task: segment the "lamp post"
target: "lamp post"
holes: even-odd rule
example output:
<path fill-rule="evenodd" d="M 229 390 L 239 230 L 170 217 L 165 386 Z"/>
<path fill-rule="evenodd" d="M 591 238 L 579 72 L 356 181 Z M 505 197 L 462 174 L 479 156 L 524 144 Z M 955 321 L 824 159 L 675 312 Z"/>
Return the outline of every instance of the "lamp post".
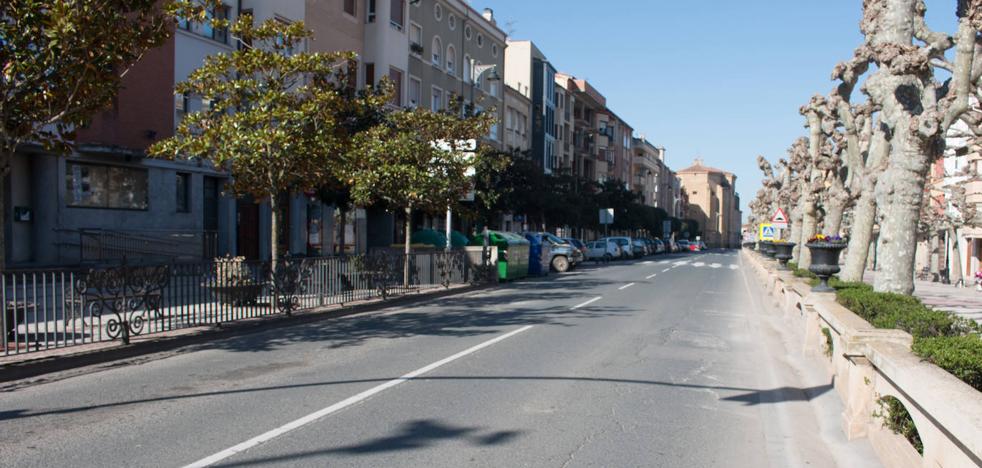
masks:
<path fill-rule="evenodd" d="M 477 80 L 485 73 L 490 71 L 492 73 L 487 77 L 488 81 L 500 81 L 501 77 L 497 72 L 497 64 L 477 65 L 475 59 L 469 59 L 470 76 L 467 76 L 470 86 L 470 101 L 473 106 L 474 98 L 474 90 Z M 486 220 L 483 230 L 482 265 L 486 265 L 488 260 L 489 233 Z M 447 240 L 446 251 L 449 252 L 451 248 L 451 232 L 452 210 L 448 204 L 446 219 L 446 232 Z"/>

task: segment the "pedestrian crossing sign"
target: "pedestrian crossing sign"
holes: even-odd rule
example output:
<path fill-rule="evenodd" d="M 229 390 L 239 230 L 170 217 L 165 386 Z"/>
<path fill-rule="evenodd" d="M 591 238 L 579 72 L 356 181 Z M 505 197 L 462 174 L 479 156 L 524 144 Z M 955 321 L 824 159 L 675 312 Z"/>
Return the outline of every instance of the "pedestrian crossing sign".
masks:
<path fill-rule="evenodd" d="M 776 227 L 771 224 L 762 224 L 758 227 L 760 228 L 759 240 L 764 241 L 771 241 L 775 240 L 776 236 Z"/>

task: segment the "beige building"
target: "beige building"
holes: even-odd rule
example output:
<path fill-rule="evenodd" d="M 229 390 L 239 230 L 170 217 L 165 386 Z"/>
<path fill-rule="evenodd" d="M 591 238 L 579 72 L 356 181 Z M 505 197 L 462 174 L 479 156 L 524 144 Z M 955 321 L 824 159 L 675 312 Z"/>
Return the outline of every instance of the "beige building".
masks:
<path fill-rule="evenodd" d="M 504 149 L 510 151 L 527 152 L 530 148 L 530 141 L 532 129 L 530 117 L 532 106 L 531 100 L 520 92 L 510 86 L 505 86 L 504 133 Z"/>
<path fill-rule="evenodd" d="M 736 175 L 728 172 L 703 165 L 702 159 L 696 159 L 693 165 L 678 172 L 682 187 L 688 194 L 688 212 L 685 218 L 694 220 L 699 223 L 699 228 L 702 232 L 702 240 L 710 247 L 732 248 L 740 245 L 742 216 L 739 207 L 739 197 L 735 190 Z"/>
<path fill-rule="evenodd" d="M 568 174 L 573 173 L 574 154 L 573 147 L 574 143 L 573 139 L 574 123 L 572 116 L 572 111 L 575 105 L 575 97 L 568 89 L 568 77 L 556 75 L 555 98 L 556 105 L 555 116 L 556 127 L 555 131 L 556 137 L 556 146 L 557 168 L 560 172 Z"/>
<path fill-rule="evenodd" d="M 608 164 L 612 163 L 613 155 L 608 152 L 612 139 L 608 125 L 610 118 L 606 111 L 606 98 L 588 82 L 568 74 L 556 73 L 557 83 L 564 87 L 566 94 L 572 96 L 573 132 L 573 174 L 594 181 L 605 181 L 608 177 Z"/>

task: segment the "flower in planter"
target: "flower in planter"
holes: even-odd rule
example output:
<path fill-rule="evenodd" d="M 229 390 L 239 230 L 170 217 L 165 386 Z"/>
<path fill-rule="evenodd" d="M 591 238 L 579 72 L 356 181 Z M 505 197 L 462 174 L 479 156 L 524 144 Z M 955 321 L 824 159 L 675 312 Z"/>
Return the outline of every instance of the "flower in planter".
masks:
<path fill-rule="evenodd" d="M 848 242 L 848 240 L 838 235 L 832 235 L 816 234 L 815 236 L 811 237 L 808 241 L 809 244 L 817 243 L 836 244 L 846 245 Z"/>

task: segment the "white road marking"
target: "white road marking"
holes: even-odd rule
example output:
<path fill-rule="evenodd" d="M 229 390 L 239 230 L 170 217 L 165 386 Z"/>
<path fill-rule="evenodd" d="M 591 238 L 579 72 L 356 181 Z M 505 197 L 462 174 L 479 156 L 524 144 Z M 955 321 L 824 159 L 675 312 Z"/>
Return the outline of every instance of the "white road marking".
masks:
<path fill-rule="evenodd" d="M 722 265 L 718 263 L 714 263 L 708 266 L 712 267 L 710 268 L 717 269 L 722 267 Z"/>
<path fill-rule="evenodd" d="M 448 357 L 362 392 L 332 405 L 300 418 L 222 451 L 185 466 L 185 468 L 206 467 L 214 464 L 294 430 L 312 423 L 331 414 L 362 401 L 385 390 L 414 379 L 435 369 L 528 330 L 532 328 L 531 324 L 484 342 Z"/>
<path fill-rule="evenodd" d="M 731 270 L 735 270 L 739 269 L 739 266 L 735 264 L 730 264 L 729 267 Z"/>
<path fill-rule="evenodd" d="M 627 284 L 617 289 L 622 290 L 623 290 L 635 285 L 636 284 L 632 282 L 632 283 Z"/>
<path fill-rule="evenodd" d="M 643 261 L 642 264 L 647 265 L 654 263 L 655 262 L 649 261 Z"/>
<path fill-rule="evenodd" d="M 700 267 L 705 266 L 705 263 L 701 262 L 697 262 L 692 265 L 695 267 Z"/>
<path fill-rule="evenodd" d="M 602 299 L 602 296 L 598 296 L 585 302 L 572 307 L 570 310 L 575 310 L 582 307 L 586 306 Z"/>
<path fill-rule="evenodd" d="M 666 273 L 666 272 L 670 271 L 670 269 L 666 269 L 662 271 L 662 273 Z"/>
<path fill-rule="evenodd" d="M 651 279 L 655 277 L 656 275 L 657 274 L 652 274 L 648 276 L 647 275 L 646 279 Z"/>

